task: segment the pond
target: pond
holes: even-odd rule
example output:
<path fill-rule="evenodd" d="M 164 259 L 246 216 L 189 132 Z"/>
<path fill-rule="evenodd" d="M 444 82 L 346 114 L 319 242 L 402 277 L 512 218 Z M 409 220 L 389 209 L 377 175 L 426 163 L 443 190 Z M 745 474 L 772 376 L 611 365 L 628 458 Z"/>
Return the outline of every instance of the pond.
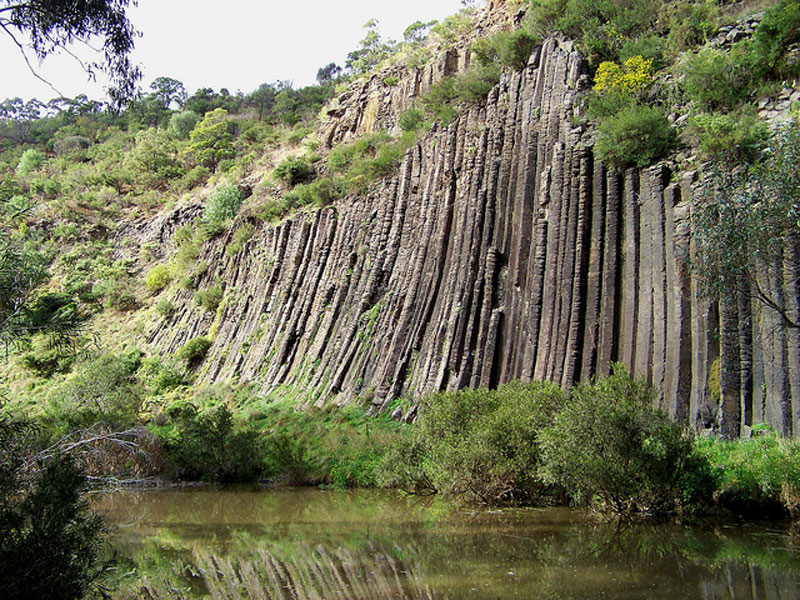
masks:
<path fill-rule="evenodd" d="M 800 598 L 800 533 L 781 523 L 704 522 L 695 526 L 668 524 L 597 524 L 583 511 L 566 508 L 530 509 L 468 508 L 439 499 L 407 497 L 398 492 L 236 487 L 126 491 L 92 495 L 93 507 L 105 514 L 113 529 L 113 545 L 126 561 L 122 597 L 166 598 L 267 599 L 544 599 L 795 599 Z"/>

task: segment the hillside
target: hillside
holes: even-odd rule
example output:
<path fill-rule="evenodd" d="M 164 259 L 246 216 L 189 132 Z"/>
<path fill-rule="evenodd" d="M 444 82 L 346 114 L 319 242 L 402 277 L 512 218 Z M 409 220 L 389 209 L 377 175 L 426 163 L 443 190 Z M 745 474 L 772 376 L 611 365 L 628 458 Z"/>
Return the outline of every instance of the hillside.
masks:
<path fill-rule="evenodd" d="M 305 407 L 356 404 L 370 412 L 412 420 L 425 393 L 469 387 L 494 387 L 516 379 L 553 381 L 565 388 L 607 374 L 618 361 L 656 388 L 659 406 L 673 418 L 735 438 L 763 422 L 786 436 L 800 437 L 800 313 L 798 231 L 785 213 L 778 251 L 759 255 L 760 271 L 740 265 L 732 291 L 699 253 L 716 240 L 701 228 L 714 164 L 731 173 L 762 161 L 762 146 L 797 127 L 797 22 L 786 23 L 792 3 L 730 4 L 717 14 L 704 2 L 670 2 L 679 23 L 699 22 L 693 30 L 662 23 L 607 35 L 600 45 L 576 24 L 549 16 L 557 1 L 516 7 L 495 1 L 476 13 L 468 12 L 406 43 L 399 53 L 351 80 L 275 101 L 277 121 L 265 123 L 257 105 L 238 108 L 234 97 L 190 98 L 174 113 L 169 105 L 102 120 L 98 112 L 63 109 L 48 119 L 5 118 L 2 193 L 8 215 L 22 209 L 25 219 L 12 230 L 22 245 L 46 256 L 50 280 L 41 288 L 57 311 L 70 305 L 88 318 L 71 351 L 40 335 L 13 350 L 4 370 L 11 404 L 58 421 L 75 403 L 156 423 L 204 394 L 244 397 L 255 407 L 277 402 Z M 702 87 L 691 76 L 707 68 L 706 81 L 737 55 L 775 58 L 757 79 L 743 82 L 734 99 L 715 96 L 731 82 Z M 195 109 L 199 119 L 182 134 L 179 115 Z M 622 117 L 635 113 L 645 126 L 619 130 Z M 87 377 L 98 370 L 116 376 L 93 383 Z M 774 52 L 757 45 L 764 40 L 781 40 Z M 644 116 L 645 105 L 661 112 Z"/>

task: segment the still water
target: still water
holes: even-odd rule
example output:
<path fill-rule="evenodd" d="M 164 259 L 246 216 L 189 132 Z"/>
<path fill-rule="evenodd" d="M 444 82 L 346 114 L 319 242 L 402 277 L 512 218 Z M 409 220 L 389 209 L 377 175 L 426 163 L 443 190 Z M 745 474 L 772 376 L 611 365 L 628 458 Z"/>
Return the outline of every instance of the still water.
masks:
<path fill-rule="evenodd" d="M 122 597 L 169 598 L 208 597 L 221 600 L 314 599 L 600 599 L 800 599 L 800 533 L 784 524 L 713 522 L 693 526 L 596 524 L 583 512 L 567 508 L 499 510 L 463 507 L 438 499 L 418 499 L 393 492 L 244 488 L 194 488 L 94 494 L 92 503 L 113 526 L 114 546 L 125 559 Z"/>

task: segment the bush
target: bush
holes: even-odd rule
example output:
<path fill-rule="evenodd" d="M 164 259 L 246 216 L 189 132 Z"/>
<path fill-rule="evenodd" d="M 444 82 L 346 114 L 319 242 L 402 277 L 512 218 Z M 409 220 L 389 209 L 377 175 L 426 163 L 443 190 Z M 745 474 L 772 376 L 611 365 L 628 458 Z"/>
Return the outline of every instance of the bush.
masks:
<path fill-rule="evenodd" d="M 615 365 L 611 376 L 573 389 L 568 401 L 550 426 L 544 428 L 539 438 L 543 459 L 539 473 L 545 481 L 563 486 L 575 502 L 591 504 L 594 508 L 620 514 L 650 514 L 671 513 L 683 507 L 698 504 L 710 495 L 712 482 L 707 462 L 693 452 L 693 441 L 684 435 L 680 425 L 670 422 L 665 414 L 654 408 L 654 392 L 643 381 L 632 379 L 623 365 Z"/>
<path fill-rule="evenodd" d="M 291 187 L 304 182 L 311 178 L 313 174 L 313 169 L 309 163 L 303 158 L 299 157 L 287 157 L 274 170 L 273 175 L 287 186 Z"/>
<path fill-rule="evenodd" d="M 413 108 L 409 108 L 400 115 L 399 120 L 399 126 L 404 131 L 417 131 L 422 126 L 424 119 L 424 114 L 420 110 Z"/>
<path fill-rule="evenodd" d="M 166 298 L 162 298 L 156 303 L 155 308 L 156 312 L 160 315 L 165 318 L 171 317 L 175 309 L 175 307 L 171 301 Z"/>
<path fill-rule="evenodd" d="M 188 110 L 178 113 L 174 113 L 170 119 L 168 128 L 171 134 L 180 139 L 188 139 L 191 132 L 200 120 L 200 116 L 193 111 Z"/>
<path fill-rule="evenodd" d="M 698 138 L 700 151 L 704 158 L 731 164 L 737 164 L 743 162 L 751 163 L 757 158 L 770 134 L 769 127 L 753 112 L 743 112 L 737 114 L 703 113 L 692 116 L 689 122 L 691 132 Z"/>
<path fill-rule="evenodd" d="M 747 99 L 751 85 L 752 75 L 742 54 L 742 46 L 729 53 L 715 48 L 707 47 L 688 55 L 681 65 L 681 71 L 684 76 L 683 87 L 688 97 L 700 107 L 707 110 L 731 109 Z"/>
<path fill-rule="evenodd" d="M 233 136 L 230 130 L 227 111 L 221 108 L 217 108 L 207 113 L 201 121 L 193 128 L 190 134 L 190 142 L 186 149 L 187 153 L 192 156 L 197 164 L 208 168 L 214 171 L 221 160 L 235 158 L 235 150 L 233 144 Z"/>
<path fill-rule="evenodd" d="M 421 407 L 416 429 L 411 438 L 405 439 L 386 456 L 379 469 L 380 481 L 385 485 L 396 485 L 408 491 L 464 494 L 481 501 L 495 503 L 539 500 L 552 490 L 537 477 L 540 455 L 537 437 L 539 429 L 549 422 L 563 402 L 563 394 L 557 385 L 549 383 L 510 383 L 494 391 L 482 389 L 440 393 L 427 397 Z"/>
<path fill-rule="evenodd" d="M 596 155 L 604 162 L 621 169 L 631 166 L 643 167 L 652 164 L 669 153 L 674 147 L 677 139 L 675 131 L 658 107 L 632 103 L 614 115 L 601 120 L 598 125 L 595 149 Z"/>
<path fill-rule="evenodd" d="M 207 354 L 213 342 L 203 337 L 198 337 L 190 340 L 177 351 L 175 357 L 185 362 L 187 368 L 193 368 L 203 361 Z"/>
<path fill-rule="evenodd" d="M 161 264 L 150 269 L 145 278 L 145 285 L 149 292 L 153 294 L 156 294 L 165 288 L 169 283 L 171 279 L 171 274 L 167 265 Z"/>
<path fill-rule="evenodd" d="M 91 141 L 85 137 L 74 135 L 67 136 L 55 141 L 54 146 L 55 152 L 60 155 L 75 154 L 81 154 L 87 150 L 91 145 Z"/>
<path fill-rule="evenodd" d="M 796 56 L 790 61 L 786 60 L 791 54 L 793 46 L 800 42 L 800 5 L 794 0 L 781 0 L 768 8 L 753 37 L 752 50 L 754 57 L 753 63 L 757 63 L 757 69 L 774 77 L 789 77 L 800 73 L 800 63 Z"/>
<path fill-rule="evenodd" d="M 463 102 L 479 102 L 485 99 L 489 92 L 500 80 L 500 73 L 498 68 L 493 65 L 482 67 L 472 67 L 462 73 L 455 79 L 453 91 L 457 99 Z"/>
<path fill-rule="evenodd" d="M 523 29 L 518 29 L 513 31 L 503 31 L 489 37 L 481 38 L 473 43 L 471 49 L 480 65 L 485 66 L 496 64 L 507 66 L 520 70 L 526 66 L 533 50 L 541 41 L 540 37 Z"/>
<path fill-rule="evenodd" d="M 40 334 L 32 337 L 29 342 L 29 349 L 21 355 L 22 364 L 29 370 L 42 377 L 49 377 L 56 373 L 68 372 L 75 358 L 74 352 L 71 347 L 65 347 L 64 343 L 59 343 L 50 336 Z"/>
<path fill-rule="evenodd" d="M 244 199 L 244 194 L 238 187 L 231 185 L 224 184 L 218 186 L 211 194 L 208 199 L 203 214 L 203 220 L 208 223 L 220 224 L 229 219 L 233 218 L 236 214 Z"/>
<path fill-rule="evenodd" d="M 33 172 L 39 170 L 44 165 L 46 158 L 44 154 L 35 148 L 28 148 L 22 155 L 16 168 L 16 173 L 18 176 L 25 177 Z"/>
<path fill-rule="evenodd" d="M 264 460 L 261 450 L 260 436 L 256 431 L 234 424 L 232 414 L 224 405 L 206 413 L 185 415 L 177 424 L 177 436 L 173 439 L 167 440 L 165 447 L 167 460 L 176 477 L 181 479 L 200 480 L 225 483 L 253 481 L 262 473 Z"/>
<path fill-rule="evenodd" d="M 240 252 L 246 242 L 250 240 L 255 232 L 255 228 L 250 223 L 245 223 L 238 227 L 234 233 L 232 242 L 226 247 L 225 251 L 228 256 L 234 256 Z"/>
<path fill-rule="evenodd" d="M 183 372 L 179 367 L 172 359 L 159 356 L 151 356 L 143 360 L 138 371 L 139 376 L 145 384 L 150 394 L 158 395 L 171 390 L 188 383 Z"/>
<path fill-rule="evenodd" d="M 86 476 L 71 457 L 58 455 L 32 467 L 24 467 L 22 449 L 9 438 L 11 422 L 3 421 L 0 425 L 0 538 L 0 577 L 4 598 L 49 598 L 55 600 L 74 600 L 86 597 L 99 589 L 101 580 L 109 565 L 101 559 L 105 543 L 105 527 L 101 517 L 91 512 L 83 494 L 86 484 Z"/>
<path fill-rule="evenodd" d="M 195 292 L 194 297 L 195 303 L 201 306 L 210 312 L 215 312 L 220 304 L 222 300 L 224 293 L 223 289 L 219 286 L 213 286 L 205 290 Z"/>

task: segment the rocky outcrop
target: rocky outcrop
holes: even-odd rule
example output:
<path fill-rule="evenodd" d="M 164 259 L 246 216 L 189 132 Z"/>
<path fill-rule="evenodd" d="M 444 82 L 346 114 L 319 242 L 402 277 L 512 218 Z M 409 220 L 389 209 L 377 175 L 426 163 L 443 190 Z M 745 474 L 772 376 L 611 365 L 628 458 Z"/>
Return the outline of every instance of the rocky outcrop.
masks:
<path fill-rule="evenodd" d="M 200 289 L 218 282 L 225 288 L 225 298 L 215 316 L 194 305 L 191 291 L 179 291 L 173 316 L 153 329 L 150 342 L 163 352 L 174 352 L 189 339 L 213 333 L 213 346 L 197 377 L 203 382 L 255 382 L 261 395 L 294 396 L 305 406 L 363 401 L 378 410 L 394 410 L 396 399 L 406 399 L 404 417 L 414 417 L 414 401 L 427 392 L 471 386 L 494 386 L 513 379 L 547 379 L 565 386 L 609 372 L 612 362 L 621 361 L 657 388 L 660 405 L 674 417 L 735 437 L 763 420 L 785 434 L 800 434 L 798 333 L 786 329 L 778 315 L 756 303 L 744 287 L 735 301 L 717 303 L 703 300 L 688 265 L 693 252 L 691 225 L 695 174 L 675 174 L 667 164 L 617 173 L 594 158 L 591 135 L 575 118 L 577 96 L 588 84 L 582 58 L 566 40 L 549 39 L 533 53 L 526 70 L 505 74 L 483 105 L 471 107 L 447 128 L 437 126 L 406 154 L 396 177 L 386 179 L 364 196 L 346 198 L 316 212 L 298 214 L 276 225 L 258 224 L 256 233 L 235 257 L 223 252 L 232 232 L 207 244 L 199 258 L 211 267 L 199 278 Z M 330 144 L 350 134 L 387 126 L 424 86 L 416 72 L 401 84 L 401 92 L 374 98 L 362 90 L 332 114 L 326 137 Z M 762 284 L 782 296 L 789 310 L 797 312 L 797 252 L 787 252 L 782 265 L 765 265 Z M 713 382 L 715 368 L 720 370 L 718 390 Z M 377 107 L 365 126 L 369 106 Z"/>

